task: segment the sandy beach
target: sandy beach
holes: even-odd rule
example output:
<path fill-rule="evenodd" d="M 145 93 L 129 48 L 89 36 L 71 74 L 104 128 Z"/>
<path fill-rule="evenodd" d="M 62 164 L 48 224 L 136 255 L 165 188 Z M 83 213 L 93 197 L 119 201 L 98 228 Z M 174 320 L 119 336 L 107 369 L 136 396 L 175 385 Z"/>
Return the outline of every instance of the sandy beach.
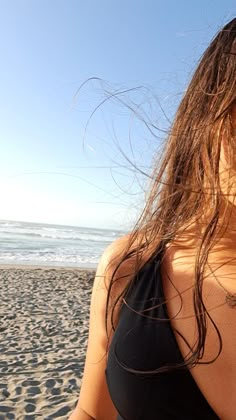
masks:
<path fill-rule="evenodd" d="M 0 315 L 0 420 L 10 419 L 25 420 L 43 419 L 47 420 L 56 419 L 67 420 L 78 399 L 88 334 L 89 304 L 94 275 L 94 270 L 84 270 L 69 268 L 60 268 L 28 266 L 0 266 L 0 296 L 1 300 Z"/>

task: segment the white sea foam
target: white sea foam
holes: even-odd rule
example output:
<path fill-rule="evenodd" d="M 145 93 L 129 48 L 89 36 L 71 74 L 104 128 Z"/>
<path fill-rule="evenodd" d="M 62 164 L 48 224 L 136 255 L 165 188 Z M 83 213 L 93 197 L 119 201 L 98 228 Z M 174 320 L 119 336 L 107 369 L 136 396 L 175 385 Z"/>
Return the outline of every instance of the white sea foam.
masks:
<path fill-rule="evenodd" d="M 106 246 L 116 238 L 122 236 L 123 232 L 114 230 L 107 230 L 79 227 L 52 225 L 48 225 L 35 223 L 17 222 L 5 221 L 0 221 L 0 263 L 5 264 L 28 264 L 51 265 L 60 265 L 86 267 L 96 267 L 100 257 Z"/>

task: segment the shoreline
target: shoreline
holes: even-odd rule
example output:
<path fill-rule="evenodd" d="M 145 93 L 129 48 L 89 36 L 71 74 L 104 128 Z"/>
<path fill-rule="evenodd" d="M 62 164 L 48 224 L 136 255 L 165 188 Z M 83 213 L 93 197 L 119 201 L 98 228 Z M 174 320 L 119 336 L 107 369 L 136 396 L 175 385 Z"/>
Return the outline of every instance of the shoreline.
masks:
<path fill-rule="evenodd" d="M 88 272 L 96 272 L 96 267 L 81 267 L 77 266 L 55 265 L 50 265 L 24 264 L 1 264 L 0 262 L 0 270 L 3 269 L 12 269 L 33 270 L 39 269 L 46 270 L 55 270 L 62 271 L 60 270 L 74 271 L 79 271 L 79 272 L 83 271 Z"/>

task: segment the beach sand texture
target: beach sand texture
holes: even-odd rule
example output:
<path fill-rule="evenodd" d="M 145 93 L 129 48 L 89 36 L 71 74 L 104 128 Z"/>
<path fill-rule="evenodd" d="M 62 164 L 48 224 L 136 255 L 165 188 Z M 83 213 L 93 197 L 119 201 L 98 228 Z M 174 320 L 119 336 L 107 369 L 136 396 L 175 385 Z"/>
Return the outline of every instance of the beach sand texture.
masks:
<path fill-rule="evenodd" d="M 94 276 L 94 271 L 65 268 L 52 268 L 26 267 L 0 267 L 0 274 L 0 368 L 0 420 L 12 419 L 23 420 L 46 419 L 68 419 L 69 415 L 77 402 L 83 370 L 88 333 L 89 307 L 91 292 Z"/>

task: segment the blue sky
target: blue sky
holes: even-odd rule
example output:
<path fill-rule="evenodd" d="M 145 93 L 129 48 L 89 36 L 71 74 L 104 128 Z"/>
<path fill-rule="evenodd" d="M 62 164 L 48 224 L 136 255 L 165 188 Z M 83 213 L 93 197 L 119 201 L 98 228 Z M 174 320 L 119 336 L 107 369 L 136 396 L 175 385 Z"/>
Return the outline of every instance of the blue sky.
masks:
<path fill-rule="evenodd" d="M 146 179 L 131 169 L 121 150 L 139 167 L 148 169 L 164 135 L 162 131 L 156 132 L 157 138 L 152 136 L 137 114 L 153 121 L 162 129 L 168 129 L 168 121 L 162 110 L 171 118 L 200 56 L 217 30 L 236 15 L 235 1 L 210 0 L 191 2 L 180 0 L 85 0 L 0 0 L 0 51 L 1 55 L 0 78 L 1 99 L 0 104 L 0 191 L 1 197 L 0 218 L 7 219 L 86 226 L 128 228 L 142 207 Z M 110 92 L 124 91 L 133 88 L 137 88 L 107 101 Z M 105 100 L 103 106 L 88 120 L 96 106 Z M 80 89 L 81 84 L 91 78 L 101 79 L 89 81 Z M 136 110 L 136 114 L 129 109 L 130 105 Z"/>

